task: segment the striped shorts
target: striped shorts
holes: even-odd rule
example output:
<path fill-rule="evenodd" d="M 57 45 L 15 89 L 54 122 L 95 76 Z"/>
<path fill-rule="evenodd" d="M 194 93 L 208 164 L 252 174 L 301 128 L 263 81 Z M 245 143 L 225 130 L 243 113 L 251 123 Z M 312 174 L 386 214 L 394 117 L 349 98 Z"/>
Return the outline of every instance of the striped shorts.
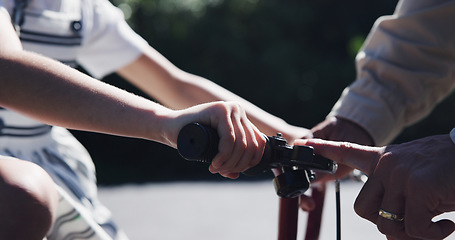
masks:
<path fill-rule="evenodd" d="M 0 122 L 0 155 L 10 156 L 35 163 L 42 167 L 52 178 L 56 184 L 60 199 L 56 218 L 45 240 L 127 240 L 126 235 L 112 222 L 111 213 L 98 201 L 95 171 L 93 162 L 86 150 L 69 131 L 63 128 L 44 125 L 22 127 L 14 126 L 9 126 Z"/>

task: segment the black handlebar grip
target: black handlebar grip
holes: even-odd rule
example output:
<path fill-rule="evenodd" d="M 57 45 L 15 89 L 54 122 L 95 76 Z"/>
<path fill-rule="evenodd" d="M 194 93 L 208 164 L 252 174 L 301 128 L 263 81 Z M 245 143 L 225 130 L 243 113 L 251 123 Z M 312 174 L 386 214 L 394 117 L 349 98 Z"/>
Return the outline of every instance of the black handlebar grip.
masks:
<path fill-rule="evenodd" d="M 177 144 L 177 148 L 179 153 L 185 160 L 196 161 L 211 163 L 218 152 L 219 136 L 214 128 L 198 123 L 192 123 L 183 127 L 178 135 Z M 270 168 L 271 154 L 271 149 L 268 138 L 266 136 L 267 143 L 260 163 L 253 167 L 243 172 L 246 175 L 256 175 L 262 173 Z"/>
<path fill-rule="evenodd" d="M 211 163 L 213 159 L 218 152 L 219 136 L 214 128 L 208 127 L 198 123 L 193 123 L 187 125 L 182 128 L 178 136 L 177 143 L 178 152 L 181 156 L 187 160 L 194 161 L 199 161 L 209 163 Z"/>

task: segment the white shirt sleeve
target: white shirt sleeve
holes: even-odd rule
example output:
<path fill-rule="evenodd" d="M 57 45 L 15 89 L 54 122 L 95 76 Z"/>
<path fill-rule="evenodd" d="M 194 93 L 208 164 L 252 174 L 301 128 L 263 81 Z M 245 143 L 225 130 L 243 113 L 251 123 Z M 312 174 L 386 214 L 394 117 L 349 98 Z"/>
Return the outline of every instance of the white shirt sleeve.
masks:
<path fill-rule="evenodd" d="M 377 145 L 383 145 L 388 143 L 400 133 L 403 128 L 427 116 L 436 105 L 452 92 L 455 86 L 455 31 L 451 23 L 455 23 L 455 0 L 402 0 L 398 4 L 394 14 L 390 16 L 379 18 L 373 27 L 364 45 L 356 57 L 357 76 L 356 81 L 343 91 L 342 95 L 328 116 L 336 116 L 348 119 L 357 123 L 366 129 L 371 135 Z"/>
<path fill-rule="evenodd" d="M 96 0 L 92 1 L 93 9 L 89 11 L 84 11 L 86 14 L 82 20 L 91 22 L 84 22 L 84 27 L 89 28 L 83 30 L 85 35 L 83 45 L 77 59 L 78 63 L 82 66 L 92 75 L 97 78 L 101 78 L 132 62 L 138 58 L 145 48 L 149 46 L 147 42 L 132 30 L 124 20 L 124 16 L 120 9 L 114 6 L 108 0 Z M 86 16 L 89 14 L 94 14 L 91 16 Z"/>

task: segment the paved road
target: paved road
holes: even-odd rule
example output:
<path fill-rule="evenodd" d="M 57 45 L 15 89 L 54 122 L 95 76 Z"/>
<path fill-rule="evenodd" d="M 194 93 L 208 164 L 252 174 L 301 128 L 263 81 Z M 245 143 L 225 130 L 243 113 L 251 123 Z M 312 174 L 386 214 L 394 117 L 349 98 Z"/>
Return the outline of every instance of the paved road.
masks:
<path fill-rule="evenodd" d="M 277 232 L 278 199 L 270 181 L 248 183 L 232 181 L 227 183 L 181 183 L 183 182 L 139 185 L 127 185 L 100 189 L 100 198 L 112 211 L 119 225 L 124 228 L 131 240 L 183 240 L 276 240 Z M 375 226 L 355 215 L 352 205 L 361 187 L 361 183 L 347 182 L 342 182 L 341 187 L 342 209 L 342 239 L 354 239 L 365 240 L 386 239 L 377 231 Z M 321 236 L 320 240 L 335 240 L 335 198 L 333 185 L 329 185 L 327 192 Z M 301 212 L 299 224 L 304 228 L 305 224 L 306 214 Z M 299 232 L 298 239 L 303 239 L 303 233 Z M 450 219 L 455 220 L 455 214 L 450 214 Z M 453 235 L 447 239 L 455 239 L 455 235 Z"/>

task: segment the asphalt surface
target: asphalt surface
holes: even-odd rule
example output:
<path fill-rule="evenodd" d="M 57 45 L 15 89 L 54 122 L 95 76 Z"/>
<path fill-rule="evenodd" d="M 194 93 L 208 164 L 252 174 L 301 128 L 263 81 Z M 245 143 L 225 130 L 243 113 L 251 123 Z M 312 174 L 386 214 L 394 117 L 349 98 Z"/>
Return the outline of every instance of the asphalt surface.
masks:
<path fill-rule="evenodd" d="M 131 240 L 149 240 L 153 239 L 166 240 L 182 239 L 191 240 L 277 240 L 278 199 L 271 181 L 251 182 L 232 181 L 227 183 L 183 182 L 137 185 L 127 185 L 112 187 L 101 187 L 99 192 L 101 201 L 113 212 L 114 218 L 127 234 Z M 342 239 L 366 239 L 370 240 L 385 239 L 378 231 L 374 225 L 356 215 L 353 209 L 354 200 L 361 188 L 362 184 L 358 182 L 345 181 L 341 182 L 341 203 L 342 227 L 341 233 Z M 335 201 L 334 185 L 329 185 L 327 191 L 320 240 L 336 240 Z M 298 239 L 303 239 L 304 229 L 306 225 L 306 214 L 300 210 Z M 451 213 L 445 216 L 455 221 L 455 214 Z M 447 239 L 455 239 L 454 233 Z"/>

